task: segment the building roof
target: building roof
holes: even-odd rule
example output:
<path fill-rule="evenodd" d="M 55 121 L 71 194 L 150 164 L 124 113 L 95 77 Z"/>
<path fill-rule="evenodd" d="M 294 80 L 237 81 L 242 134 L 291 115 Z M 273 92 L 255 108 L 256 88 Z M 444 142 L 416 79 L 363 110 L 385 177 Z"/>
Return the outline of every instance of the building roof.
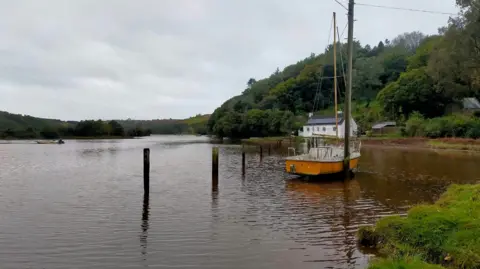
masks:
<path fill-rule="evenodd" d="M 311 116 L 313 117 L 309 118 L 306 125 L 335 125 L 335 120 L 336 120 L 334 116 Z M 339 116 L 338 119 L 338 124 L 341 124 L 343 121 L 343 117 Z"/>
<path fill-rule="evenodd" d="M 385 122 L 381 122 L 377 123 L 372 126 L 372 129 L 381 129 L 388 126 L 396 126 L 396 122 L 391 121 L 387 121 Z"/>
<path fill-rule="evenodd" d="M 477 98 L 472 97 L 470 98 L 464 98 L 463 101 L 463 105 L 464 109 L 480 109 L 480 103 L 477 99 Z"/>

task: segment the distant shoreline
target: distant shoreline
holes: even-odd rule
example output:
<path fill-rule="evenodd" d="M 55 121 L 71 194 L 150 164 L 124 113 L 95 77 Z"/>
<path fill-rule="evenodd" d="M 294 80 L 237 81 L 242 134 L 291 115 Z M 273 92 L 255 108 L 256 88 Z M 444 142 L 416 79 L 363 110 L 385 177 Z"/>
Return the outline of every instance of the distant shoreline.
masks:
<path fill-rule="evenodd" d="M 62 139 L 63 140 L 98 140 L 119 139 L 132 139 L 137 138 L 139 137 L 134 137 L 114 136 L 102 136 L 98 137 L 69 137 L 53 138 L 55 139 L 49 138 L 15 138 L 11 137 L 5 138 L 0 138 L 0 141 L 45 141 L 45 140 L 49 141 Z"/>

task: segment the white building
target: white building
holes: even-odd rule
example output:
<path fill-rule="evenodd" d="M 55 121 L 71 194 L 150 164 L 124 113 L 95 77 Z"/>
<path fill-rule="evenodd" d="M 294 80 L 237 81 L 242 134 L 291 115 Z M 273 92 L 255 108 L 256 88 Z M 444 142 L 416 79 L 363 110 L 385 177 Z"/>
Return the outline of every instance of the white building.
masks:
<path fill-rule="evenodd" d="M 336 131 L 335 116 L 310 116 L 307 123 L 303 128 L 302 132 L 299 133 L 300 136 L 307 137 L 311 137 L 314 135 L 324 135 L 336 137 Z M 344 138 L 345 128 L 345 123 L 342 112 L 338 112 L 338 135 L 340 138 Z M 358 128 L 357 124 L 351 116 L 350 131 L 351 136 L 356 136 Z"/>

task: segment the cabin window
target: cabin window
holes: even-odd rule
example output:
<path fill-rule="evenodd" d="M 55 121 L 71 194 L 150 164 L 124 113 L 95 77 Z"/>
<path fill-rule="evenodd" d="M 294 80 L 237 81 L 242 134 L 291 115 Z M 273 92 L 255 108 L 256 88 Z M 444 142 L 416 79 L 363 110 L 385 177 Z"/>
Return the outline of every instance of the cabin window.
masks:
<path fill-rule="evenodd" d="M 337 129 L 337 127 L 333 127 L 333 131 L 336 131 Z"/>
<path fill-rule="evenodd" d="M 326 131 L 326 127 L 323 127 L 323 131 L 325 132 Z"/>
<path fill-rule="evenodd" d="M 308 133 L 310 130 L 310 128 L 308 126 L 306 130 L 307 130 Z"/>
<path fill-rule="evenodd" d="M 319 127 L 317 127 L 317 131 L 319 131 Z"/>

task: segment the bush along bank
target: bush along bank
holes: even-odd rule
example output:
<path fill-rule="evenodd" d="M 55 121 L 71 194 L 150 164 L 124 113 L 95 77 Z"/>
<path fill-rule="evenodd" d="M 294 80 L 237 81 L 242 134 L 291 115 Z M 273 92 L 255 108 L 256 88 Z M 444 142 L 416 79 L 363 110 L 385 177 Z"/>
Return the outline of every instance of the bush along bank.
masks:
<path fill-rule="evenodd" d="M 402 132 L 403 136 L 436 138 L 449 137 L 471 138 L 476 139 L 480 138 L 480 118 L 459 114 L 457 114 L 441 117 L 426 119 L 419 113 L 413 113 L 411 117 L 407 120 L 406 125 Z"/>
<path fill-rule="evenodd" d="M 373 269 L 388 268 L 447 268 L 480 269 L 480 184 L 474 185 L 452 185 L 434 205 L 419 205 L 409 210 L 406 217 L 394 216 L 383 218 L 374 227 L 361 227 L 358 232 L 358 240 L 360 244 L 369 247 L 376 248 L 382 256 L 387 257 L 373 261 L 369 268 Z"/>

